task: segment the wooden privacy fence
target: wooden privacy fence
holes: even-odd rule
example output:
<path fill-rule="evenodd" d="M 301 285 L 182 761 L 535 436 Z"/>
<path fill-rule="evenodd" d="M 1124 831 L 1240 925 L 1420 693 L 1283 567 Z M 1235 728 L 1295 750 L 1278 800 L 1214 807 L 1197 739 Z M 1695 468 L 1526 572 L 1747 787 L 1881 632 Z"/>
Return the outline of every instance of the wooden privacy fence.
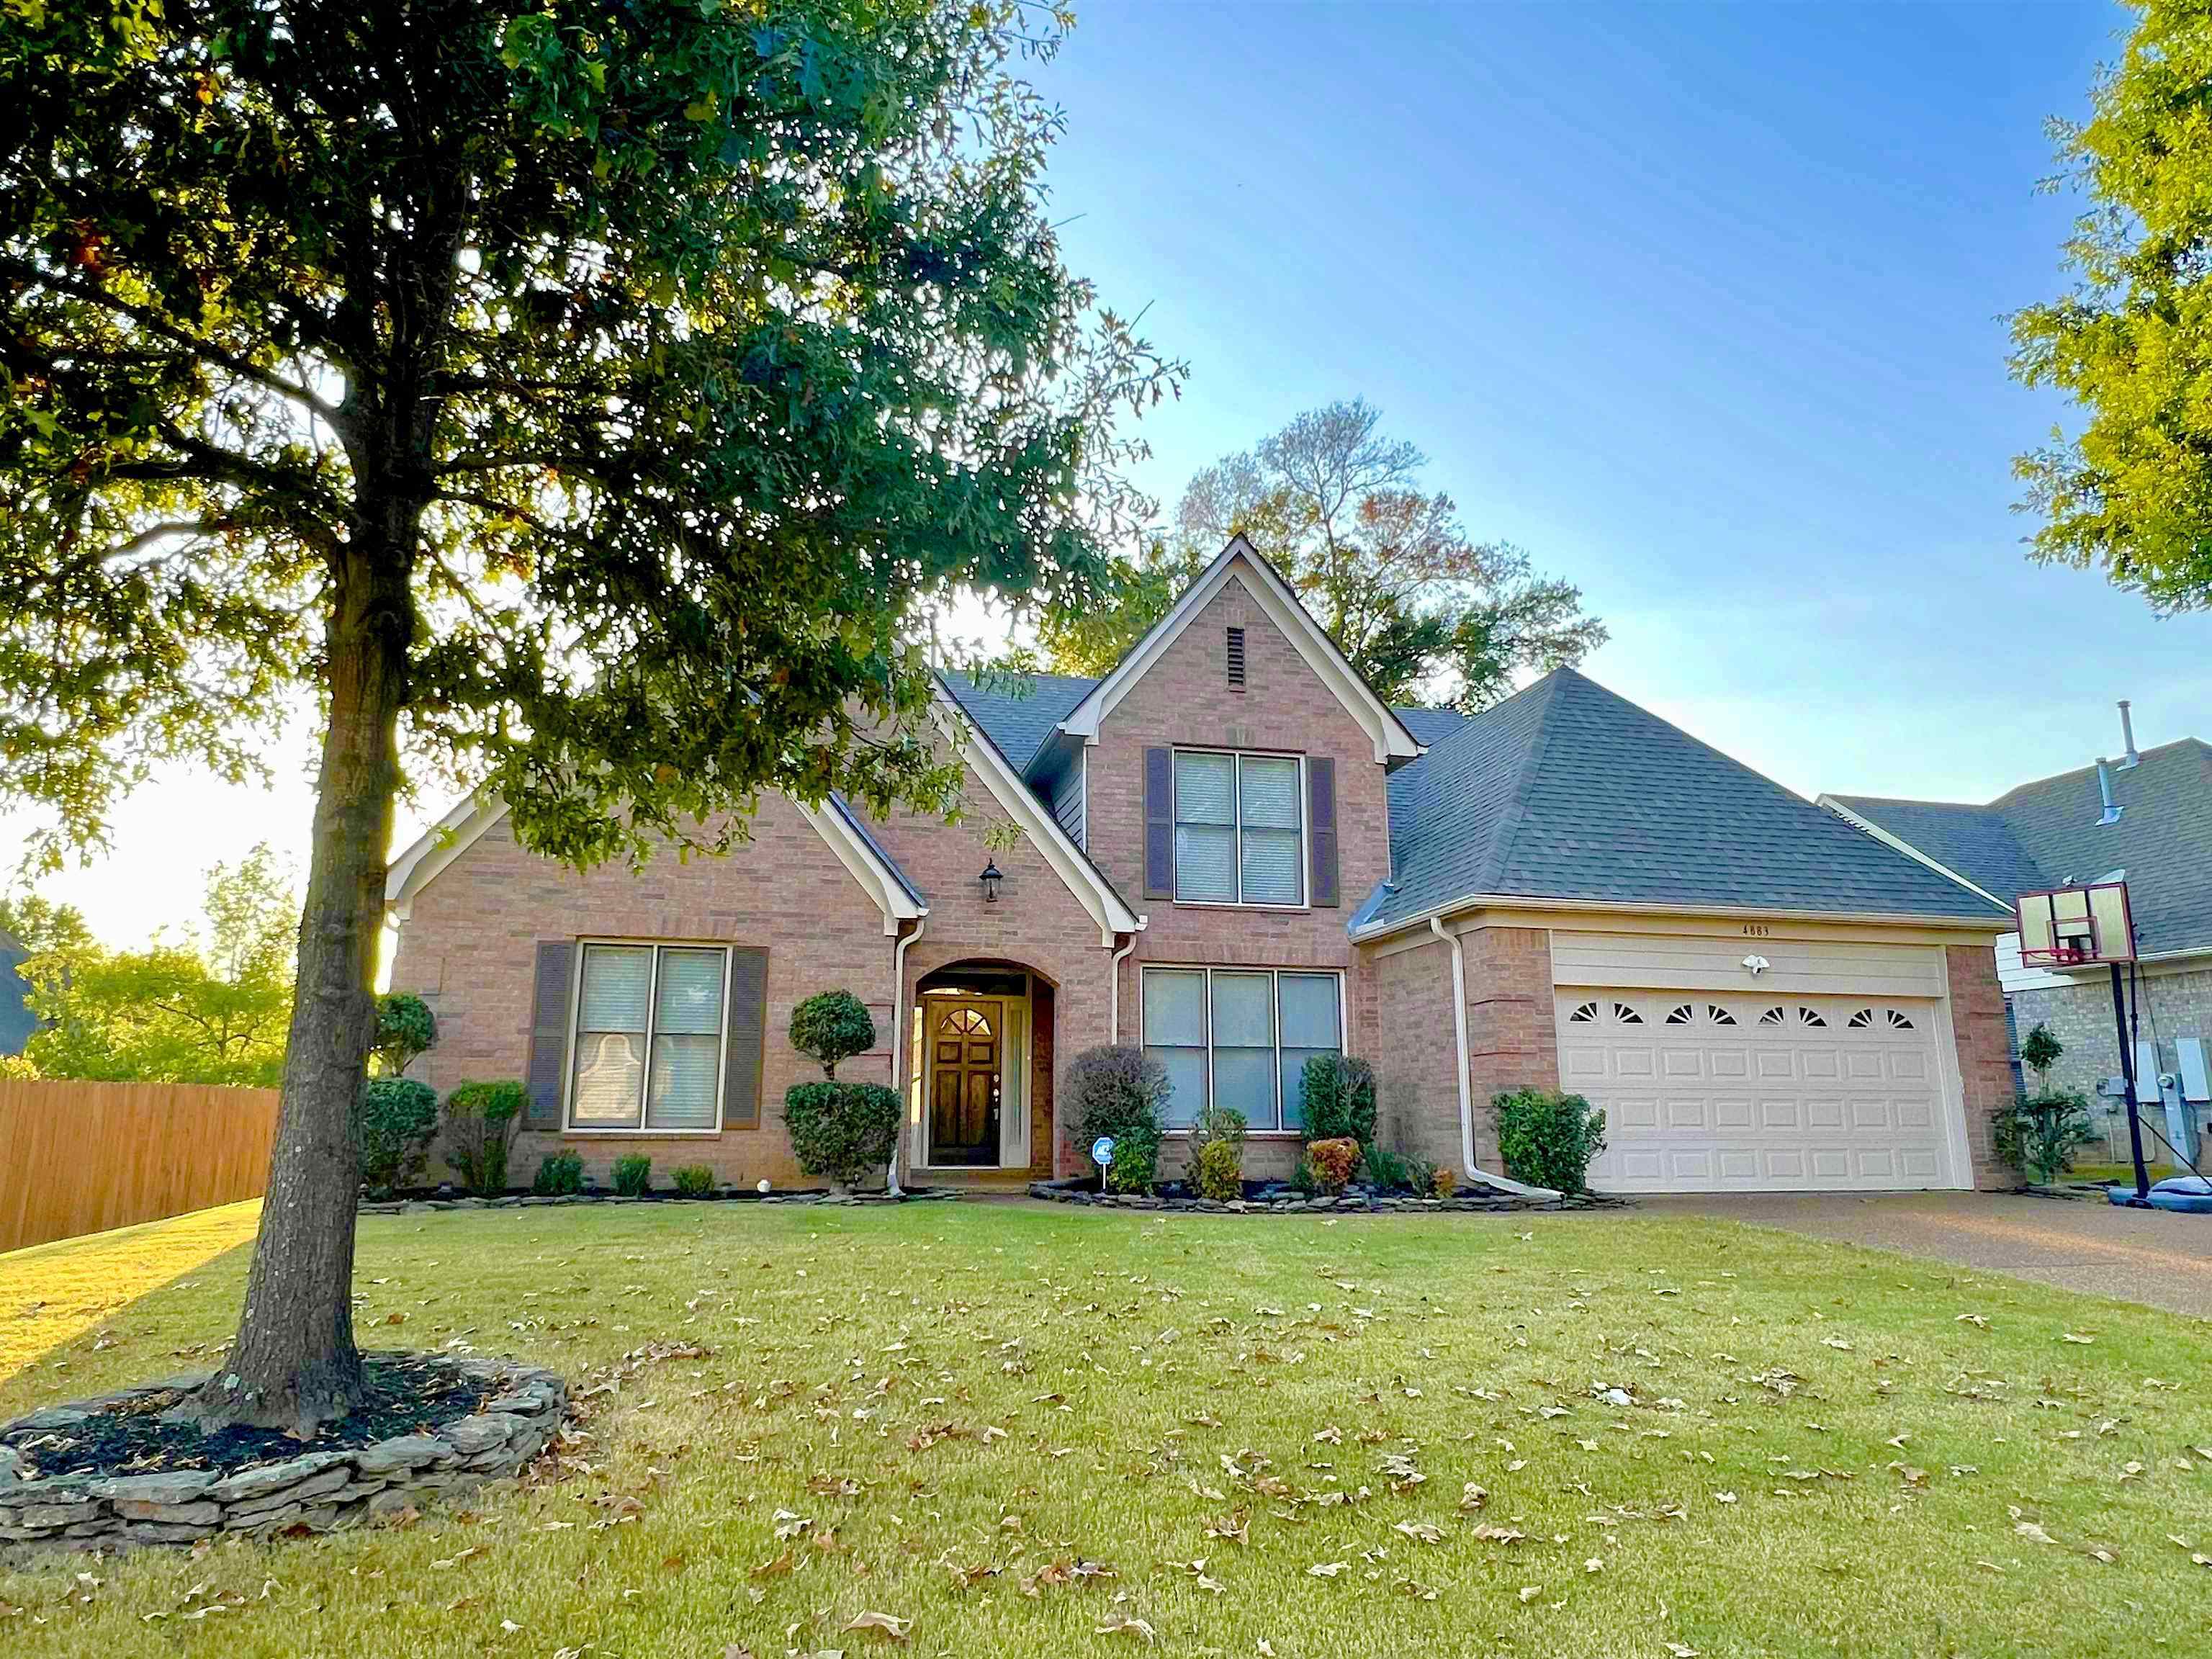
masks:
<path fill-rule="evenodd" d="M 263 1194 L 280 1100 L 276 1091 L 182 1084 L 0 1079 L 0 1251 L 165 1218 Z"/>

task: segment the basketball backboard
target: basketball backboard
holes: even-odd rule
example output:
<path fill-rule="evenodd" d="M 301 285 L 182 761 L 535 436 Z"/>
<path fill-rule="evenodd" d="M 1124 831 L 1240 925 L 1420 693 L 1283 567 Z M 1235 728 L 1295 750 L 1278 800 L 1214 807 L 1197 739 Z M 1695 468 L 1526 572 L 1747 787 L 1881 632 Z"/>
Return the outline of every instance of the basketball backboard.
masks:
<path fill-rule="evenodd" d="M 2016 902 L 2021 960 L 2025 967 L 2072 968 L 2134 961 L 2136 952 L 2125 881 L 2106 881 L 2020 895 Z"/>

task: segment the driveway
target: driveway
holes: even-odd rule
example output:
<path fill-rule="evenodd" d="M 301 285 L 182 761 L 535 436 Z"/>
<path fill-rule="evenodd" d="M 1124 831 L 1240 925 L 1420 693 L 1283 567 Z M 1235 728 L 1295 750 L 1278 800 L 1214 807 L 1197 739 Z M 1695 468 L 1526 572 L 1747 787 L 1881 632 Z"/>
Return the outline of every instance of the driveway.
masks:
<path fill-rule="evenodd" d="M 2212 1319 L 2212 1218 L 2120 1208 L 2099 1199 L 2061 1200 L 2003 1194 L 1954 1192 L 1887 1194 L 1726 1194 L 1642 1199 L 1639 1204 L 1655 1212 L 1704 1214 L 1939 1260 Z"/>

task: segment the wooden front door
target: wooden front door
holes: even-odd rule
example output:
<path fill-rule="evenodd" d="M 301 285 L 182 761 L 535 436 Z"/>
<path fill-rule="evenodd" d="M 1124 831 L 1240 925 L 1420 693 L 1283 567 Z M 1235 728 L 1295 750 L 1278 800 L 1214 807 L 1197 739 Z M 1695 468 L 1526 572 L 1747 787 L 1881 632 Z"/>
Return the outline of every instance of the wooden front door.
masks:
<path fill-rule="evenodd" d="M 1004 1000 L 981 996 L 929 997 L 924 1000 L 930 1069 L 930 1164 L 936 1165 L 957 1164 L 996 1166 L 1000 1162 L 1000 1115 L 1005 1019 Z"/>

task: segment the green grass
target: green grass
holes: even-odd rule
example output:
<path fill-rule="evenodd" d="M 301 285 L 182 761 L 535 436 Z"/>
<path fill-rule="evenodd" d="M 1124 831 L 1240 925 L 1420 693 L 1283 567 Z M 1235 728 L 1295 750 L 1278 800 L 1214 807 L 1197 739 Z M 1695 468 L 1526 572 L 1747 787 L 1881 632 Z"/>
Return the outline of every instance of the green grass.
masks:
<path fill-rule="evenodd" d="M 359 1318 L 367 1340 L 520 1353 L 593 1382 L 647 1344 L 698 1344 L 705 1354 L 645 1361 L 599 1396 L 560 1469 L 403 1528 L 170 1554 L 0 1571 L 1 1639 L 13 1654 L 682 1656 L 889 1649 L 886 1638 L 842 1628 L 864 1610 L 910 1620 L 913 1655 L 1139 1651 L 1138 1619 L 1174 1654 L 1274 1655 L 2069 1655 L 2205 1651 L 2211 1628 L 2212 1477 L 2212 1326 L 2141 1308 L 1706 1219 L 1609 1215 L 1256 1219 L 963 1205 L 858 1209 L 671 1206 L 439 1213 L 362 1223 Z M 158 1290 L 0 1385 L 0 1413 L 178 1368 L 229 1333 L 246 1262 L 241 1250 Z M 1592 1384 L 1631 1389 L 1626 1408 L 1592 1398 Z M 1480 1513 L 1460 1510 L 1467 1481 L 1488 1489 Z"/>
<path fill-rule="evenodd" d="M 2132 1164 L 2124 1162 L 2116 1164 L 2074 1164 L 2061 1181 L 2088 1183 L 2118 1184 L 2134 1187 L 2135 1176 Z M 2147 1158 L 2145 1168 L 2153 1184 L 2179 1173 L 2174 1165 Z"/>

